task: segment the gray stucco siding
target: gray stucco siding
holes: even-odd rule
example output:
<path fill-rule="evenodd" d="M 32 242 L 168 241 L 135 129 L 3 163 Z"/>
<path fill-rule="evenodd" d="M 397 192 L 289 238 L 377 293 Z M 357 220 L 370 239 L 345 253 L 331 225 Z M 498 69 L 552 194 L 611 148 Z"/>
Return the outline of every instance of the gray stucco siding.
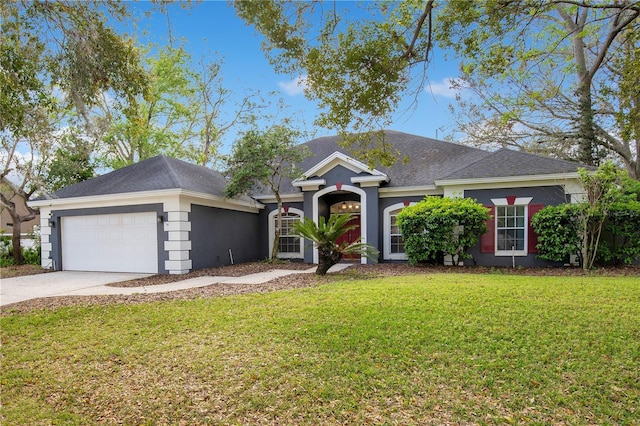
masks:
<path fill-rule="evenodd" d="M 155 212 L 159 217 L 164 215 L 163 204 L 146 204 L 142 205 L 135 205 L 76 209 L 52 210 L 49 222 L 54 224 L 50 238 L 52 246 L 51 258 L 55 266 L 54 270 L 63 270 L 61 226 L 61 219 L 64 217 L 132 213 Z M 167 273 L 165 266 L 165 260 L 168 260 L 168 254 L 164 249 L 164 243 L 168 238 L 168 233 L 164 230 L 163 223 L 159 222 L 157 226 L 158 274 Z"/>
<path fill-rule="evenodd" d="M 351 182 L 351 178 L 357 176 L 366 176 L 367 174 L 360 173 L 356 173 L 342 166 L 337 166 L 332 169 L 328 171 L 323 175 L 319 177 L 313 177 L 316 178 L 320 178 L 326 180 L 326 186 L 334 185 L 337 183 L 341 183 L 345 185 L 353 185 Z"/>
<path fill-rule="evenodd" d="M 541 204 L 545 206 L 561 204 L 570 201 L 562 186 L 529 187 L 505 189 L 477 190 L 469 190 L 464 192 L 464 196 L 468 198 L 473 198 L 483 205 L 490 206 L 492 205 L 491 199 L 500 198 L 505 198 L 509 196 L 524 197 L 533 197 L 531 204 Z M 513 258 L 509 256 L 496 256 L 491 253 L 481 253 L 479 243 L 468 251 L 472 258 L 470 259 L 465 259 L 465 264 L 485 266 L 506 266 L 508 267 L 513 265 Z M 516 256 L 515 259 L 516 266 L 532 267 L 553 266 L 561 266 L 556 262 L 551 262 L 537 258 L 537 253 L 528 253 L 527 256 Z"/>
<path fill-rule="evenodd" d="M 464 198 L 472 198 L 484 205 L 491 205 L 491 199 L 500 198 L 504 198 L 509 196 L 526 197 L 533 197 L 532 204 L 556 205 L 570 201 L 569 196 L 565 194 L 564 188 L 559 185 L 555 186 L 528 187 L 512 188 L 504 188 L 485 190 L 464 190 Z"/>
<path fill-rule="evenodd" d="M 192 205 L 189 216 L 191 224 L 191 257 L 193 270 L 230 265 L 232 254 L 234 263 L 240 263 L 265 259 L 264 251 L 261 250 L 264 230 L 260 225 L 259 215 L 255 213 L 242 212 L 197 205 Z"/>

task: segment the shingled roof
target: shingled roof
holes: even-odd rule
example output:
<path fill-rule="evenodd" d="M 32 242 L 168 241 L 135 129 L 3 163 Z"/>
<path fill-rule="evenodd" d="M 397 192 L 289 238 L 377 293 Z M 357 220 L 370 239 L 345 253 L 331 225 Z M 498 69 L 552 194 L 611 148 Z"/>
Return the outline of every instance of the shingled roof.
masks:
<path fill-rule="evenodd" d="M 382 185 L 389 187 L 429 186 L 440 180 L 477 179 L 497 177 L 548 175 L 576 172 L 581 164 L 505 149 L 492 152 L 457 144 L 395 131 L 386 130 L 384 140 L 399 152 L 399 160 L 390 167 L 376 167 L 389 177 L 389 182 Z M 39 199 L 57 199 L 173 189 L 182 189 L 222 197 L 227 183 L 220 172 L 165 156 L 157 156 L 132 165 L 62 189 Z M 340 136 L 318 138 L 305 143 L 312 154 L 297 165 L 304 171 L 309 170 L 336 151 L 350 156 L 350 152 L 339 146 Z M 300 189 L 293 186 L 291 181 L 285 181 L 280 189 L 282 193 L 299 193 Z"/>
<path fill-rule="evenodd" d="M 399 152 L 399 160 L 390 167 L 376 167 L 391 178 L 385 186 L 390 187 L 421 186 L 435 185 L 435 181 L 449 179 L 474 179 L 507 176 L 526 176 L 576 172 L 581 164 L 504 149 L 494 152 L 487 151 L 476 148 L 396 131 L 385 130 L 385 141 Z M 328 156 L 337 151 L 350 156 L 350 152 L 339 146 L 340 136 L 318 138 L 304 144 L 313 153 L 298 166 L 304 171 L 308 170 Z M 283 186 L 284 192 L 299 192 L 288 182 Z"/>
<path fill-rule="evenodd" d="M 442 180 L 467 179 L 475 179 L 497 177 L 528 176 L 558 174 L 577 172 L 578 168 L 586 166 L 573 162 L 506 149 L 500 149 L 477 161 L 443 177 Z"/>
<path fill-rule="evenodd" d="M 114 171 L 67 187 L 45 197 L 51 199 L 80 197 L 173 189 L 183 189 L 216 196 L 222 196 L 227 183 L 223 176 L 219 172 L 203 167 L 172 158 L 160 155 Z"/>

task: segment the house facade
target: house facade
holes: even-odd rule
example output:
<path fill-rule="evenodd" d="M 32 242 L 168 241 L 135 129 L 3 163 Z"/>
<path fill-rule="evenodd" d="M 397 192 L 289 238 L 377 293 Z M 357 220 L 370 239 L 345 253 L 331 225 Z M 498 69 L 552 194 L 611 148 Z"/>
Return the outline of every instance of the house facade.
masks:
<path fill-rule="evenodd" d="M 281 193 L 284 205 L 279 251 L 281 257 L 315 264 L 319 259 L 312 245 L 292 234 L 292 224 L 304 217 L 318 219 L 339 213 L 353 213 L 355 229 L 342 238 L 350 241 L 360 239 L 378 248 L 381 262 L 405 261 L 402 239 L 395 221 L 398 212 L 428 195 L 472 197 L 490 209 L 493 218 L 487 223 L 489 231 L 470 252 L 465 264 L 500 266 L 510 265 L 539 266 L 549 264 L 536 258 L 536 236 L 530 226 L 531 216 L 544 206 L 580 201 L 582 190 L 577 172 L 580 164 L 503 149 L 492 152 L 394 131 L 385 131 L 385 142 L 398 154 L 399 160 L 391 166 L 371 169 L 339 146 L 339 137 L 325 137 L 306 142 L 311 154 L 297 166 L 304 171 L 301 178 L 283 183 Z M 41 212 L 43 266 L 61 270 L 98 270 L 180 274 L 192 270 L 267 258 L 271 252 L 277 209 L 274 194 L 265 193 L 243 198 L 224 199 L 223 193 L 226 182 L 218 172 L 170 158 L 159 156 L 67 188 L 32 202 Z M 367 258 L 352 261 L 367 263 Z"/>

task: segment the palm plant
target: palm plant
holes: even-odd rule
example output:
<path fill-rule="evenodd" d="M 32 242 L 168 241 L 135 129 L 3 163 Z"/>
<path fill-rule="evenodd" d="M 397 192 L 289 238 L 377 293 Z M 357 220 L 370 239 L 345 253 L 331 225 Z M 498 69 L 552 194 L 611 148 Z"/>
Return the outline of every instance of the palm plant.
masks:
<path fill-rule="evenodd" d="M 323 216 L 319 218 L 318 224 L 306 217 L 301 221 L 296 222 L 294 226 L 294 232 L 298 235 L 312 242 L 318 251 L 319 257 L 319 263 L 316 272 L 317 275 L 325 275 L 332 266 L 340 262 L 345 255 L 359 255 L 373 260 L 377 260 L 379 253 L 371 244 L 365 243 L 358 241 L 351 243 L 344 242 L 340 244 L 337 243 L 338 238 L 357 226 L 348 224 L 355 216 L 348 214 L 339 214 L 337 215 L 331 215 L 327 222 Z"/>

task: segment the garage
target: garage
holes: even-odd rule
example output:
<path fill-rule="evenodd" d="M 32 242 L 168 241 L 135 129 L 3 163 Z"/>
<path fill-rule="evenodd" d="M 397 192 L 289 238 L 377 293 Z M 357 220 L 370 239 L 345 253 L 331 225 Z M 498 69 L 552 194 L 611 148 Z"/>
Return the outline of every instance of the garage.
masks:
<path fill-rule="evenodd" d="M 144 273 L 158 273 L 158 231 L 157 214 L 153 212 L 141 212 L 137 213 L 127 213 L 75 216 L 66 216 L 61 218 L 61 235 L 62 269 L 77 271 L 131 272 Z"/>

